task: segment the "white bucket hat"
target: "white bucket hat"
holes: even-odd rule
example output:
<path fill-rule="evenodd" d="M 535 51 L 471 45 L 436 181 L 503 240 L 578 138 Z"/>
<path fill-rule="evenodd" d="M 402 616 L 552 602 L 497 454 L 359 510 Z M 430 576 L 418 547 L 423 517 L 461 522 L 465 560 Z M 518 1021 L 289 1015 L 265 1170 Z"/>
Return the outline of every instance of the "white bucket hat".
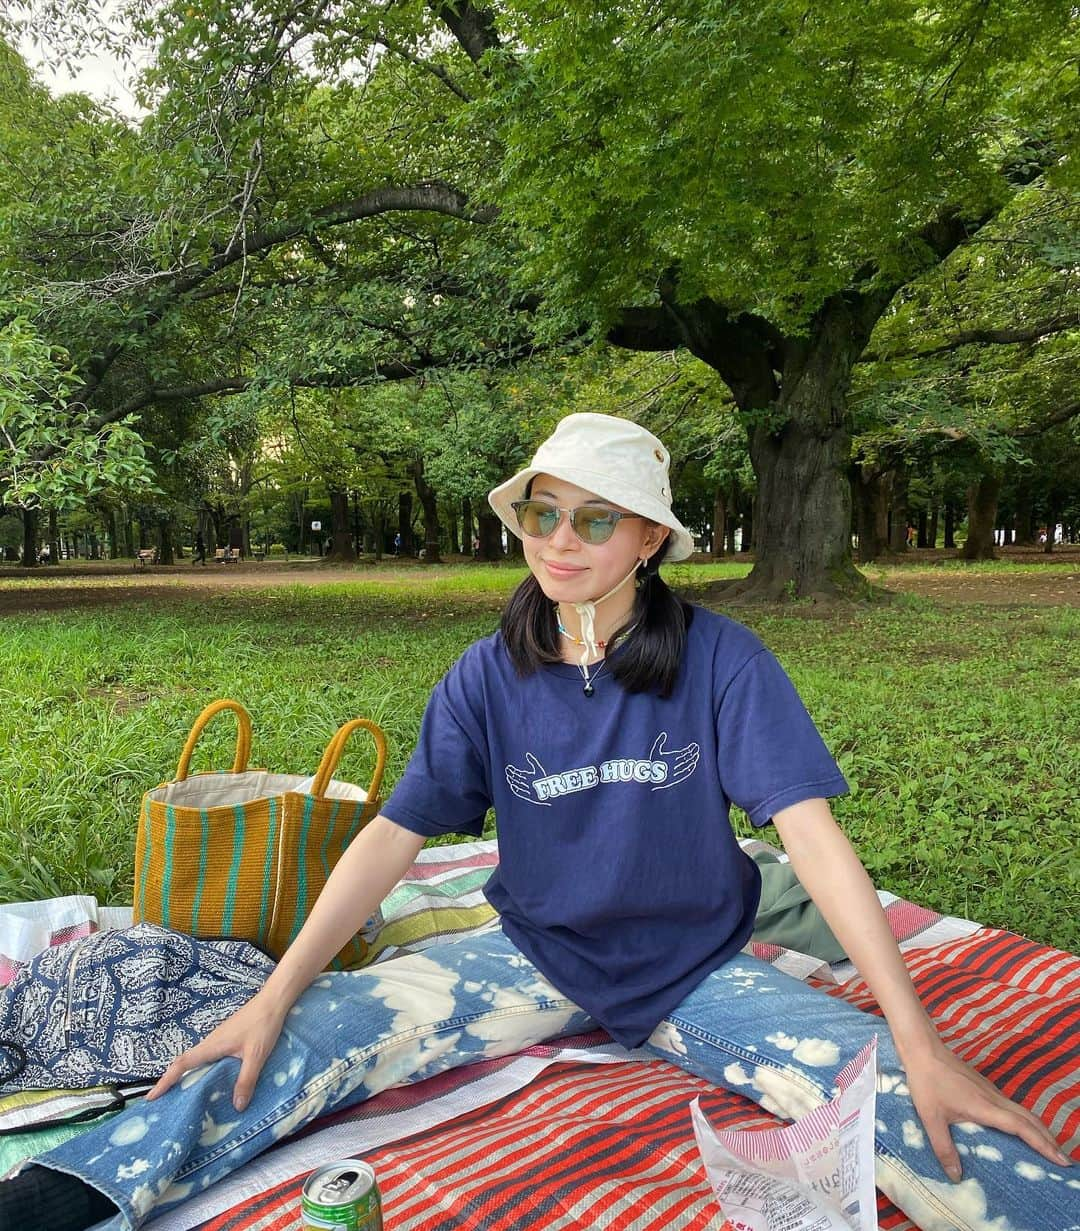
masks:
<path fill-rule="evenodd" d="M 489 503 L 507 529 L 520 538 L 522 534 L 511 504 L 524 498 L 528 483 L 537 474 L 548 474 L 573 484 L 670 529 L 671 533 L 665 561 L 682 561 L 695 551 L 692 536 L 672 513 L 668 452 L 659 439 L 636 423 L 612 416 L 598 413 L 575 413 L 562 418 L 552 435 L 539 446 L 528 467 L 494 489 L 488 495 Z"/>

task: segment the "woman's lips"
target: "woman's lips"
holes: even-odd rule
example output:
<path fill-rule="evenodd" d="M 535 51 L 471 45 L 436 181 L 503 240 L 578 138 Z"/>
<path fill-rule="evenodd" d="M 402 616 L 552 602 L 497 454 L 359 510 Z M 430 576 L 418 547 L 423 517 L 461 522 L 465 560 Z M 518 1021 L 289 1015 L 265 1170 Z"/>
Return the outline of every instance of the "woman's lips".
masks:
<path fill-rule="evenodd" d="M 559 564 L 553 561 L 544 560 L 544 565 L 553 577 L 564 579 L 570 578 L 584 573 L 586 569 L 579 567 Z"/>

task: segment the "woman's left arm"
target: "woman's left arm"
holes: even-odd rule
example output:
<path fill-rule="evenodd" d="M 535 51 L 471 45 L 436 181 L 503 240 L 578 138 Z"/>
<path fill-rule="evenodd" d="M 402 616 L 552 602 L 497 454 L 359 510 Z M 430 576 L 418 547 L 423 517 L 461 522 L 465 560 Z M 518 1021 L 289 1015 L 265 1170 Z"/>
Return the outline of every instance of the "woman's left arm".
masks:
<path fill-rule="evenodd" d="M 886 1018 L 907 1077 L 908 1086 L 935 1153 L 949 1177 L 957 1181 L 961 1175 L 960 1159 L 948 1127 L 958 1121 L 972 1121 L 1018 1136 L 1047 1159 L 1064 1166 L 1070 1163 L 1042 1121 L 1007 1097 L 945 1046 L 920 1002 L 869 877 L 845 835 L 839 830 L 826 799 L 811 799 L 783 809 L 772 818 L 797 875 L 870 988 Z"/>

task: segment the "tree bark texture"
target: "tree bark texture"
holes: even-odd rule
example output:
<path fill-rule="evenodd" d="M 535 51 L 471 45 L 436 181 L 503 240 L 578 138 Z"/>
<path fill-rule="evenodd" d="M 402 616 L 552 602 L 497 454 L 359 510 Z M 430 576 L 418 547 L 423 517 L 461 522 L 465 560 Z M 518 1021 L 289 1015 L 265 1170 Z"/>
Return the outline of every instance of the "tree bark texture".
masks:
<path fill-rule="evenodd" d="M 968 488 L 968 535 L 961 552 L 961 558 L 968 560 L 991 560 L 996 558 L 994 547 L 994 531 L 998 498 L 1002 484 L 1001 478 L 997 475 L 985 474 Z"/>
<path fill-rule="evenodd" d="M 356 561 L 356 553 L 353 545 L 348 490 L 343 488 L 330 488 L 331 528 L 331 548 L 328 558 L 336 562 L 345 563 L 352 563 Z"/>
<path fill-rule="evenodd" d="M 951 501 L 946 501 L 944 515 L 944 539 L 943 544 L 944 548 L 949 549 L 955 548 L 955 504 Z"/>
<path fill-rule="evenodd" d="M 765 319 L 748 314 L 734 316 L 708 299 L 690 305 L 677 303 L 671 286 L 660 285 L 661 308 L 626 311 L 608 337 L 614 344 L 635 349 L 659 349 L 661 341 L 685 347 L 719 373 L 747 421 L 751 458 L 758 481 L 753 543 L 755 565 L 749 577 L 723 587 L 721 595 L 755 602 L 804 597 L 865 597 L 869 586 L 855 567 L 851 547 L 851 495 L 849 481 L 851 418 L 847 403 L 852 369 L 893 291 L 844 292 L 830 297 L 812 318 L 805 335 L 787 336 Z"/>
<path fill-rule="evenodd" d="M 173 540 L 173 529 L 171 519 L 166 516 L 160 519 L 158 529 L 158 564 L 175 564 Z"/>
<path fill-rule="evenodd" d="M 1035 544 L 1037 528 L 1035 519 L 1034 494 L 1032 487 L 1029 483 L 1022 483 L 1016 494 L 1015 527 L 1015 541 L 1017 545 L 1030 546 Z"/>
<path fill-rule="evenodd" d="M 426 481 L 422 456 L 415 456 L 412 465 L 412 472 L 418 497 L 422 506 L 424 527 L 424 563 L 434 564 L 441 563 L 440 546 L 440 526 L 437 495 L 433 487 Z"/>
<path fill-rule="evenodd" d="M 400 555 L 414 555 L 412 523 L 412 492 L 404 491 L 399 493 L 398 500 L 398 533 L 400 537 Z"/>
<path fill-rule="evenodd" d="M 866 465 L 856 465 L 852 468 L 851 483 L 855 506 L 858 543 L 857 558 L 860 563 L 870 562 L 878 558 L 885 550 L 887 544 L 888 512 L 891 474 Z"/>
<path fill-rule="evenodd" d="M 34 509 L 24 509 L 22 513 L 23 529 L 23 545 L 22 566 L 27 567 L 37 567 L 39 562 L 38 557 L 38 512 Z"/>
<path fill-rule="evenodd" d="M 481 510 L 477 512 L 479 547 L 479 558 L 486 561 L 502 560 L 503 554 L 501 537 L 502 523 L 493 512 Z"/>

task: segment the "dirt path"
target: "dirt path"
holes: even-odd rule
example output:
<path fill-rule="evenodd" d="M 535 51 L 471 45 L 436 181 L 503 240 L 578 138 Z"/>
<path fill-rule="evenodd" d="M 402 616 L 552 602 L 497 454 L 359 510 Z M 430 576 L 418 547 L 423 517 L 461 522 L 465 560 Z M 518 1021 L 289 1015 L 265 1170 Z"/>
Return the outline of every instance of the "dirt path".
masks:
<path fill-rule="evenodd" d="M 1040 549 L 1022 548 L 1001 549 L 1001 561 L 1022 566 L 1014 571 L 981 571 L 978 565 L 969 571 L 959 564 L 945 565 L 958 559 L 955 551 L 913 551 L 908 557 L 883 567 L 881 582 L 887 589 L 917 594 L 948 604 L 970 604 L 1052 606 L 1080 606 L 1080 547 L 1070 546 L 1047 556 Z M 876 581 L 877 568 L 870 565 L 868 571 Z"/>
<path fill-rule="evenodd" d="M 437 579 L 471 565 L 467 560 L 428 568 L 416 562 L 391 560 L 355 568 L 329 566 L 316 562 L 193 567 L 188 561 L 136 571 L 119 564 L 63 565 L 56 569 L 27 570 L 0 568 L 0 615 L 61 610 L 71 607 L 92 608 L 132 603 L 166 604 L 170 598 L 196 598 L 201 594 L 292 586 L 319 586 L 365 579 L 387 585 Z M 1048 558 L 1041 551 L 1021 548 L 1003 549 L 1002 560 L 1025 566 L 1012 572 L 967 570 L 942 565 L 956 558 L 956 552 L 918 551 L 901 560 L 868 569 L 873 580 L 888 589 L 921 595 L 946 604 L 981 604 L 1027 606 L 1080 606 L 1080 547 L 1071 547 Z"/>

